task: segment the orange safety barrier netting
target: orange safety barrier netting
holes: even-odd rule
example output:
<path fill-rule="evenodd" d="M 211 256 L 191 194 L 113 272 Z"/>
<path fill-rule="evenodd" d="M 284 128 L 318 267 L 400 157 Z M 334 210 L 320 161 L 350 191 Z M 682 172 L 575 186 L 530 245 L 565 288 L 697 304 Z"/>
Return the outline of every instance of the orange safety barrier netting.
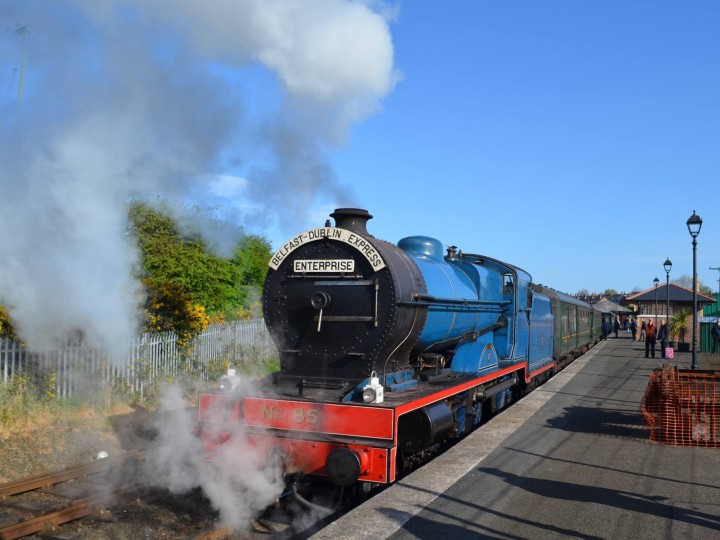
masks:
<path fill-rule="evenodd" d="M 650 429 L 650 440 L 671 445 L 701 447 L 720 447 L 720 371 L 682 370 L 665 365 L 662 369 L 652 371 L 646 391 L 641 403 L 641 411 Z"/>

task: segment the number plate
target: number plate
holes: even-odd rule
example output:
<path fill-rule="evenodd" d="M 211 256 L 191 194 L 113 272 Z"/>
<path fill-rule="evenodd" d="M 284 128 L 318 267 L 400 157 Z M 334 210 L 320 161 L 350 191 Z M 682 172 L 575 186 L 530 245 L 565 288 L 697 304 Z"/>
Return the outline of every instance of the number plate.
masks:
<path fill-rule="evenodd" d="M 244 423 L 248 426 L 270 428 L 286 430 L 318 432 L 322 433 L 376 438 L 393 439 L 393 409 L 345 405 L 341 405 L 248 398 L 244 398 Z"/>

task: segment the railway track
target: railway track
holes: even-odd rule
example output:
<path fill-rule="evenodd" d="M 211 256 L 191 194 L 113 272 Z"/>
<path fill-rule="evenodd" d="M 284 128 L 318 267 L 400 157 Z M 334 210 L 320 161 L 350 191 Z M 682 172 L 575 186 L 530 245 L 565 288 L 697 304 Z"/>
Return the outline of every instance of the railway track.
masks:
<path fill-rule="evenodd" d="M 132 478 L 136 475 L 128 473 L 144 458 L 144 451 L 132 451 L 117 456 L 99 459 L 87 464 L 2 484 L 0 484 L 0 540 L 10 540 L 53 529 L 60 525 L 106 509 L 141 488 L 134 482 L 124 482 L 123 478 Z"/>
<path fill-rule="evenodd" d="M 95 460 L 86 464 L 18 480 L 0 485 L 0 540 L 10 540 L 40 533 L 49 538 L 68 538 L 77 533 L 60 526 L 90 515 L 100 519 L 95 521 L 115 523 L 118 518 L 108 511 L 113 507 L 122 506 L 141 492 L 152 501 L 154 492 L 135 482 L 126 480 L 142 477 L 137 471 L 137 467 L 146 455 L 143 451 L 133 451 L 116 456 Z M 245 540 L 299 540 L 308 537 L 308 531 L 314 529 L 313 524 L 307 521 L 299 528 L 296 523 L 298 512 L 306 513 L 312 509 L 319 522 L 321 516 L 327 517 L 329 510 L 306 500 L 301 496 L 288 491 L 287 496 L 260 516 L 253 519 L 248 530 L 234 531 L 219 523 L 201 532 L 193 532 L 189 526 L 182 532 L 176 528 L 172 533 L 192 540 L 224 540 L 241 538 Z M 127 522 L 132 522 L 133 517 L 122 514 Z M 193 518 L 182 516 L 185 521 Z M 183 511 L 175 507 L 172 511 Z M 185 502 L 183 506 L 194 503 Z M 138 530 L 144 526 L 139 523 Z"/>

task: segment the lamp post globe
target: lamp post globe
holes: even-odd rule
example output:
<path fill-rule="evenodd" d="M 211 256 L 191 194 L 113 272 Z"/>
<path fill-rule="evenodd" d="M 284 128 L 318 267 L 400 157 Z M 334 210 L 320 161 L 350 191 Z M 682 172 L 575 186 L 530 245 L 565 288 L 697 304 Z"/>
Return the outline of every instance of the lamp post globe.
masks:
<path fill-rule="evenodd" d="M 654 285 L 655 293 L 655 307 L 654 309 L 655 319 L 654 323 L 657 330 L 657 316 L 658 312 L 657 295 L 657 290 L 659 282 L 659 280 L 656 276 L 653 281 Z"/>
<path fill-rule="evenodd" d="M 693 210 L 693 214 L 688 219 L 686 223 L 690 234 L 692 238 L 693 252 L 693 305 L 692 322 L 693 326 L 692 339 L 692 356 L 691 369 L 697 369 L 697 350 L 696 352 L 697 343 L 697 269 L 696 271 L 697 263 L 696 254 L 697 240 L 703 221 Z"/>

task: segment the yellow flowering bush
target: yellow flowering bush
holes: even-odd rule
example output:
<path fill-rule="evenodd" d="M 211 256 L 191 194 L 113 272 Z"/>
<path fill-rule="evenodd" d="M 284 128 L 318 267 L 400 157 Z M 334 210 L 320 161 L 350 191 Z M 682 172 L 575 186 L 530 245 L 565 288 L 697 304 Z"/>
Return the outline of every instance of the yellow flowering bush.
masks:
<path fill-rule="evenodd" d="M 145 325 L 148 332 L 174 332 L 178 337 L 178 342 L 181 347 L 187 346 L 194 337 L 202 332 L 208 327 L 210 320 L 204 307 L 198 304 L 193 304 L 189 295 L 179 286 L 166 282 L 159 285 L 149 279 L 144 280 L 148 294 L 145 311 L 146 319 Z"/>
<path fill-rule="evenodd" d="M 9 314 L 4 306 L 0 305 L 0 338 L 17 339 L 12 323 L 11 319 Z"/>

